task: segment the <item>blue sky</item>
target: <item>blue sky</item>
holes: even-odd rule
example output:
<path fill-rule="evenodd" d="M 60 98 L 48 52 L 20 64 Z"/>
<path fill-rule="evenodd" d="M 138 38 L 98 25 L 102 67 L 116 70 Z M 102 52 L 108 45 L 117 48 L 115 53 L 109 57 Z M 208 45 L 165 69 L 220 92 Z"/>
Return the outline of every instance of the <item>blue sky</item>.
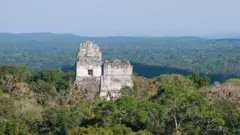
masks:
<path fill-rule="evenodd" d="M 240 0 L 0 0 L 0 32 L 26 33 L 35 32 L 71 33 L 84 36 L 201 36 L 219 34 L 240 34 Z"/>

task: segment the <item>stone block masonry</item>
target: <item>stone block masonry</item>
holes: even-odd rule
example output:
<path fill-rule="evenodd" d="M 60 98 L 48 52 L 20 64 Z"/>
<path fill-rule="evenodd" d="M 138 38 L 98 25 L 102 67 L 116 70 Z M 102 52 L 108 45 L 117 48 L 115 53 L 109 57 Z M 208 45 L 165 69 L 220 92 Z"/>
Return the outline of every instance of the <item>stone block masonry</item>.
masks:
<path fill-rule="evenodd" d="M 114 99 L 118 98 L 120 95 L 120 90 L 123 86 L 127 86 L 132 87 L 132 70 L 133 70 L 132 66 L 129 61 L 123 60 L 118 60 L 108 61 L 102 62 L 102 54 L 99 47 L 97 45 L 90 41 L 86 41 L 86 42 L 81 43 L 79 49 L 77 53 L 76 68 L 76 72 L 75 83 L 81 88 L 90 93 L 91 98 L 92 97 L 97 94 L 99 94 L 101 99 L 108 99 L 106 100 Z"/>

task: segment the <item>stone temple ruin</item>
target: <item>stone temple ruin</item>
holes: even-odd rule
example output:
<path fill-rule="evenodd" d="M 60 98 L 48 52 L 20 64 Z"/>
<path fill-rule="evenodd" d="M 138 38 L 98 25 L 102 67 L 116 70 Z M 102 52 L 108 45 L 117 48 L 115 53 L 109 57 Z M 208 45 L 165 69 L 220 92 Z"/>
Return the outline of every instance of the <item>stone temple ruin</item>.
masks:
<path fill-rule="evenodd" d="M 81 43 L 77 54 L 76 63 L 76 73 L 75 82 L 80 88 L 85 90 L 88 95 L 88 97 L 92 96 L 99 95 L 101 99 L 108 99 L 106 100 L 114 99 L 120 96 L 120 90 L 123 86 L 127 86 L 132 87 L 132 70 L 133 70 L 132 66 L 129 61 L 121 60 L 116 60 L 110 61 L 106 60 L 105 62 L 102 62 L 102 54 L 100 50 L 99 46 L 90 41 L 86 41 Z"/>

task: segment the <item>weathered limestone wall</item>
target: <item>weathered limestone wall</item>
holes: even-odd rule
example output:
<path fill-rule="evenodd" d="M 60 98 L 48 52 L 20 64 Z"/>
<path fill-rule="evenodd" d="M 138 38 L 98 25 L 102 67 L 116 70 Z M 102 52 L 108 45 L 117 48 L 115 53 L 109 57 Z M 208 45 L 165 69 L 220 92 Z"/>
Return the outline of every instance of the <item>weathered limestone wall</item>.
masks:
<path fill-rule="evenodd" d="M 86 42 L 81 43 L 79 49 L 77 53 L 76 68 L 76 75 L 75 82 L 81 89 L 87 91 L 85 92 L 89 94 L 89 96 L 99 93 L 100 89 L 100 78 L 102 74 L 102 55 L 100 49 L 97 45 L 90 41 L 86 41 Z M 92 75 L 88 73 L 90 69 L 91 71 L 92 69 Z"/>
<path fill-rule="evenodd" d="M 86 64 L 85 62 L 85 65 L 83 65 L 79 62 L 77 62 L 76 65 L 76 77 L 90 77 L 90 75 L 88 75 L 88 71 L 89 69 L 93 70 L 93 76 L 96 77 L 100 77 L 102 74 L 102 70 L 101 63 L 99 63 L 99 65 Z"/>
<path fill-rule="evenodd" d="M 113 60 L 115 61 L 105 61 L 103 67 L 103 76 L 101 76 L 101 86 L 100 97 L 106 97 L 108 93 L 109 94 L 114 98 L 116 98 L 119 96 L 119 92 L 120 90 L 123 86 L 127 86 L 132 87 L 132 68 L 131 64 L 127 61 Z"/>
<path fill-rule="evenodd" d="M 78 77 L 78 81 L 77 79 L 75 82 L 78 86 L 79 90 L 83 91 L 85 94 L 83 95 L 87 98 L 85 99 L 91 99 L 95 97 L 97 95 L 99 95 L 100 91 L 100 77 Z"/>
<path fill-rule="evenodd" d="M 75 82 L 81 90 L 86 91 L 86 97 L 89 98 L 93 97 L 98 94 L 100 93 L 100 97 L 103 99 L 114 99 L 120 96 L 120 90 L 123 86 L 127 86 L 132 87 L 132 66 L 129 61 L 122 61 L 118 60 L 110 61 L 106 61 L 102 64 L 102 55 L 100 49 L 97 45 L 90 41 L 86 41 L 86 42 L 81 43 L 77 54 L 76 67 L 76 75 Z"/>
<path fill-rule="evenodd" d="M 87 41 L 80 44 L 79 50 L 77 54 L 76 69 L 76 80 L 78 76 L 79 77 L 88 77 L 91 75 L 88 75 L 88 70 L 93 70 L 93 76 L 96 77 L 100 77 L 102 74 L 102 67 L 101 69 L 102 61 L 102 55 L 100 49 L 97 45 L 90 41 Z"/>
<path fill-rule="evenodd" d="M 98 61 L 102 61 L 102 55 L 100 49 L 97 44 L 95 44 L 91 41 L 85 41 L 87 42 L 82 42 L 80 45 L 77 55 L 77 61 L 79 61 L 83 59 L 96 61 L 100 62 Z"/>
<path fill-rule="evenodd" d="M 132 67 L 129 61 L 123 61 L 119 60 L 107 61 L 107 59 L 104 63 L 103 67 L 104 71 L 103 69 L 103 75 L 120 76 L 125 76 L 132 75 Z"/>

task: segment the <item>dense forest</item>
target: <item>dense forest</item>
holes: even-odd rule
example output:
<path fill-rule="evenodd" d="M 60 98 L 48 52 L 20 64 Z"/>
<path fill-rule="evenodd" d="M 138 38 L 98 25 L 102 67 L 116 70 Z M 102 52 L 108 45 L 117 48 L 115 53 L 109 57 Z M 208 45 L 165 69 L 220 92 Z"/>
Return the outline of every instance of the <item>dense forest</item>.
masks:
<path fill-rule="evenodd" d="M 1 33 L 0 39 L 0 135 L 27 135 L 34 134 L 49 135 L 53 134 L 62 135 L 162 135 L 226 135 L 235 135 L 240 134 L 240 81 L 239 77 L 240 69 L 240 41 L 237 39 L 206 39 L 195 37 L 176 37 L 172 38 L 144 37 L 103 37 L 99 38 L 87 37 L 80 37 L 72 35 L 63 34 L 63 35 L 47 33 L 25 34 L 15 34 Z M 99 100 L 99 97 L 89 100 L 85 100 L 86 91 L 83 91 L 73 84 L 74 78 L 74 64 L 76 52 L 79 43 L 84 40 L 91 40 L 99 44 L 102 50 L 104 59 L 130 59 L 133 65 L 135 74 L 132 77 L 134 86 L 132 88 L 126 87 L 121 89 L 121 97 L 116 100 L 109 101 Z"/>
<path fill-rule="evenodd" d="M 26 64 L 31 70 L 46 69 L 62 69 L 63 71 L 74 70 L 75 56 L 80 42 L 87 40 L 91 40 L 99 45 L 103 53 L 104 59 L 127 59 L 131 61 L 134 66 L 134 70 L 138 75 L 150 78 L 157 76 L 160 74 L 168 74 L 177 73 L 185 75 L 188 75 L 194 72 L 198 72 L 202 75 L 206 75 L 210 77 L 212 81 L 216 81 L 223 82 L 229 78 L 238 77 L 240 76 L 240 39 L 211 39 L 196 37 L 82 37 L 69 34 L 38 33 L 24 34 L 18 34 L 0 33 L 0 65 L 15 64 Z"/>
<path fill-rule="evenodd" d="M 156 134 L 154 135 L 171 134 L 176 135 L 185 134 L 204 135 L 225 134 L 234 135 L 240 133 L 240 114 L 239 110 L 240 104 L 240 97 L 239 93 L 240 87 L 240 79 L 230 79 L 221 84 L 217 83 L 210 85 L 210 80 L 207 76 L 201 77 L 197 72 L 186 77 L 178 74 L 173 74 L 169 75 L 165 74 L 149 79 L 139 76 L 133 75 L 133 81 L 134 85 L 132 88 L 126 87 L 121 89 L 122 96 L 118 100 L 106 101 L 101 100 L 97 97 L 91 100 L 85 100 L 84 95 L 86 93 L 73 84 L 74 72 L 64 72 L 60 70 L 46 70 L 30 71 L 25 65 L 16 65 L 14 66 L 4 66 L 0 67 L 0 135 L 7 135 L 49 134 L 70 135 L 147 135 Z"/>

